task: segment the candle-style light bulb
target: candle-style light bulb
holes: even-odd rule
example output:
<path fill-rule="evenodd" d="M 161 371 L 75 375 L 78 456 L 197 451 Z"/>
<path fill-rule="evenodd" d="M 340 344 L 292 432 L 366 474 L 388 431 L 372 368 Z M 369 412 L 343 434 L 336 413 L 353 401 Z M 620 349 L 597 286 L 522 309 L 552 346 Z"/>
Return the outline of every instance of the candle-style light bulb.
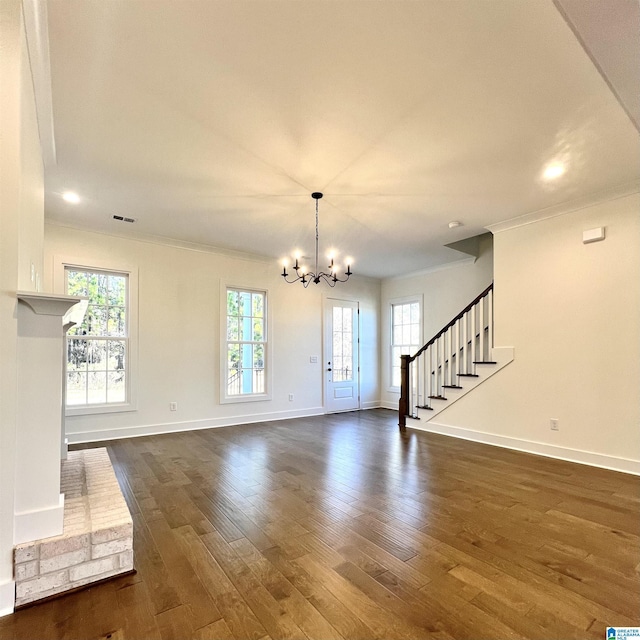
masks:
<path fill-rule="evenodd" d="M 349 257 L 346 258 L 347 268 L 346 275 L 349 276 L 352 274 L 351 269 L 351 267 L 353 263 L 353 258 Z"/>

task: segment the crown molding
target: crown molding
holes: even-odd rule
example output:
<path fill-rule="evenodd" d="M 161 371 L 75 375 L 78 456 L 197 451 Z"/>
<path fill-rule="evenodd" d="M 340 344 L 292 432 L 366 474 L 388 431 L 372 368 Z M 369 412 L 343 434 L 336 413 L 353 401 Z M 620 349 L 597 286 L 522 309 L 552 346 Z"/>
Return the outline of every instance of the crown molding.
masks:
<path fill-rule="evenodd" d="M 500 222 L 484 227 L 494 234 L 535 223 L 544 220 L 560 216 L 606 202 L 626 197 L 640 192 L 640 182 L 634 181 L 595 193 L 585 197 L 565 202 Z"/>
<path fill-rule="evenodd" d="M 256 254 L 200 243 L 196 243 L 174 239 L 169 237 L 131 232 L 127 233 L 119 233 L 112 231 L 99 230 L 86 226 L 73 225 L 49 218 L 45 220 L 45 226 L 63 228 L 110 237 L 115 237 L 128 240 L 197 252 L 220 255 L 231 258 L 268 265 L 275 265 L 277 274 L 277 258 Z M 352 277 L 355 281 L 365 280 L 374 283 L 379 282 L 383 279 L 355 273 Z"/>
<path fill-rule="evenodd" d="M 54 227 L 65 228 L 110 237 L 115 237 L 135 241 L 193 251 L 203 253 L 211 253 L 254 262 L 265 263 L 271 263 L 275 260 L 273 257 L 239 251 L 206 244 L 179 240 L 168 237 L 149 234 L 143 234 L 129 231 L 128 233 L 118 233 L 114 231 L 108 231 L 82 226 L 69 224 L 50 218 L 46 218 L 44 224 Z"/>
<path fill-rule="evenodd" d="M 382 278 L 385 281 L 394 281 L 417 277 L 448 269 L 455 268 L 475 263 L 478 259 L 470 255 L 469 257 L 451 262 L 439 264 L 426 268 L 404 274 Z"/>

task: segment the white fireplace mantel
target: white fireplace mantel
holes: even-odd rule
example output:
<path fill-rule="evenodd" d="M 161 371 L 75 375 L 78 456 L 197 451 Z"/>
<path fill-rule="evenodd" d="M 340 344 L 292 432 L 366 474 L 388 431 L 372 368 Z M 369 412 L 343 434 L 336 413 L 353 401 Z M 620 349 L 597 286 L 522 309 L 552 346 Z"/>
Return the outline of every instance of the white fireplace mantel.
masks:
<path fill-rule="evenodd" d="M 84 300 L 75 296 L 17 291 L 18 342 L 18 362 L 17 381 L 18 391 L 16 457 L 22 463 L 16 467 L 14 526 L 14 544 L 62 534 L 64 497 L 60 492 L 60 470 L 63 394 L 64 324 L 69 321 L 70 310 Z"/>
<path fill-rule="evenodd" d="M 75 296 L 46 293 L 17 291 L 17 298 L 29 305 L 33 312 L 39 315 L 51 315 L 63 317 L 71 307 L 83 300 L 82 298 Z"/>

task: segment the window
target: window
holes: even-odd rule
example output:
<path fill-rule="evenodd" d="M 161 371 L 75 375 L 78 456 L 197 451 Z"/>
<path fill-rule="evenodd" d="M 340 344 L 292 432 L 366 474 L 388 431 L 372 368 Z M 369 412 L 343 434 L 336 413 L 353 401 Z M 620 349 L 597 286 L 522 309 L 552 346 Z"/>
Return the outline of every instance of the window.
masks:
<path fill-rule="evenodd" d="M 332 338 L 332 352 L 333 356 L 332 373 L 332 378 L 333 382 L 338 382 L 351 381 L 354 379 L 353 348 L 353 308 L 346 306 L 337 306 L 337 302 L 333 307 Z"/>
<path fill-rule="evenodd" d="M 66 266 L 64 271 L 66 292 L 71 295 L 88 297 L 88 307 L 82 324 L 74 326 L 67 332 L 66 347 L 66 408 L 96 407 L 130 403 L 130 386 L 129 279 L 128 274 L 78 267 Z"/>
<path fill-rule="evenodd" d="M 224 384 L 224 396 L 225 400 L 242 399 L 252 396 L 259 396 L 263 400 L 267 390 L 265 375 L 265 366 L 267 346 L 266 307 L 266 292 L 226 287 L 226 362 Z"/>
<path fill-rule="evenodd" d="M 401 355 L 409 355 L 415 353 L 420 347 L 420 303 L 415 300 L 391 305 L 392 322 L 391 357 L 391 386 L 399 388 L 401 384 Z"/>

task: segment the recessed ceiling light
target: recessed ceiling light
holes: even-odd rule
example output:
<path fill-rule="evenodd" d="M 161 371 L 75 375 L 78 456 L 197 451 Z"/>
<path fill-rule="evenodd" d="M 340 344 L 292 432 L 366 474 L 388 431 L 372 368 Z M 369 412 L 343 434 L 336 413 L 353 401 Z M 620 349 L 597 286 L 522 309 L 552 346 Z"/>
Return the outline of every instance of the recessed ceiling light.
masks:
<path fill-rule="evenodd" d="M 543 173 L 543 178 L 546 180 L 554 180 L 558 178 L 564 174 L 566 170 L 565 165 L 558 163 L 553 163 L 548 165 L 545 169 Z"/>
<path fill-rule="evenodd" d="M 459 221 L 450 221 L 448 225 L 450 229 L 452 229 L 458 227 L 463 226 L 463 223 Z"/>
<path fill-rule="evenodd" d="M 77 204 L 80 202 L 80 198 L 78 194 L 74 192 L 70 191 L 66 191 L 68 192 L 64 192 L 62 196 L 65 201 L 72 204 Z"/>

